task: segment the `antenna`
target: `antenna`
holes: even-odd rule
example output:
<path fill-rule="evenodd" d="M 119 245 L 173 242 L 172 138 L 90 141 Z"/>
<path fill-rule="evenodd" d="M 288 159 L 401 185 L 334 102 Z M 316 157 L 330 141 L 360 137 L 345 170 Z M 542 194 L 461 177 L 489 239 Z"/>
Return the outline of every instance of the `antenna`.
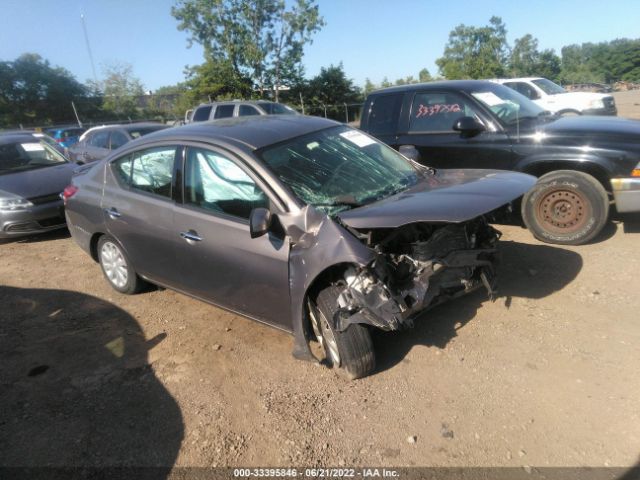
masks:
<path fill-rule="evenodd" d="M 86 45 L 88 52 L 92 70 L 94 79 L 96 86 L 98 85 L 97 75 L 94 63 L 92 51 L 90 45 L 89 39 L 85 22 L 84 13 L 80 15 L 84 36 Z"/>

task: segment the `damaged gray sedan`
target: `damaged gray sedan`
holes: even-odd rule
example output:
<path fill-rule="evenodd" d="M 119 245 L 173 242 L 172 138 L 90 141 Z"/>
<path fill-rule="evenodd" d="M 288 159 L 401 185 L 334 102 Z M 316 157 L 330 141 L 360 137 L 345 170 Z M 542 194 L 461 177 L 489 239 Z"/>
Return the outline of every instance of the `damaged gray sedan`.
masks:
<path fill-rule="evenodd" d="M 79 172 L 64 193 L 68 226 L 76 242 L 96 260 L 113 289 L 128 294 L 139 292 L 146 282 L 168 287 L 294 334 L 294 356 L 314 361 L 308 342 L 315 339 L 323 346 L 327 362 L 353 378 L 365 376 L 375 369 L 375 355 L 370 333 L 373 328 L 389 331 L 410 327 L 419 312 L 481 287 L 494 295 L 498 232 L 487 223 L 492 214 L 526 192 L 535 182 L 535 177 L 511 172 L 480 170 L 433 170 L 410 161 L 366 134 L 329 120 L 299 116 L 264 116 L 239 118 L 163 130 L 130 143 L 111 156 Z"/>

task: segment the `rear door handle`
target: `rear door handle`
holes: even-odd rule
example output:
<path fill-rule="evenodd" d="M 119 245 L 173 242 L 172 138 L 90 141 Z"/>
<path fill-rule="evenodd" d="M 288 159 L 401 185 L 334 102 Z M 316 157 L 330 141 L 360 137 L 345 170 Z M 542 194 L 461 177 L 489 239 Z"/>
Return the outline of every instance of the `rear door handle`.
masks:
<path fill-rule="evenodd" d="M 112 207 L 112 208 L 103 210 L 105 211 L 105 212 L 110 218 L 115 219 L 121 217 L 121 215 L 116 209 Z"/>
<path fill-rule="evenodd" d="M 191 231 L 184 232 L 180 232 L 180 236 L 186 240 L 189 241 L 198 241 L 196 242 L 202 241 L 202 239 L 197 233 L 196 231 L 190 230 Z"/>

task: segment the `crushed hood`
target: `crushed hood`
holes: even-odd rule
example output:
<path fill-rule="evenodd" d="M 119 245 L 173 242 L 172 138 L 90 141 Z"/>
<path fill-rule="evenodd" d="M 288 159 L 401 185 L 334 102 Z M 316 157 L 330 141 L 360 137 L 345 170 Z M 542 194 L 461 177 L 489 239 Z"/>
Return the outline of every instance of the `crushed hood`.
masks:
<path fill-rule="evenodd" d="M 520 197 L 535 184 L 536 178 L 529 175 L 508 171 L 463 169 L 465 170 L 439 170 L 435 175 L 425 178 L 419 183 L 400 193 L 370 204 L 339 213 L 338 215 L 342 222 L 353 228 L 395 228 L 409 223 L 426 222 L 460 223 L 490 212 Z"/>

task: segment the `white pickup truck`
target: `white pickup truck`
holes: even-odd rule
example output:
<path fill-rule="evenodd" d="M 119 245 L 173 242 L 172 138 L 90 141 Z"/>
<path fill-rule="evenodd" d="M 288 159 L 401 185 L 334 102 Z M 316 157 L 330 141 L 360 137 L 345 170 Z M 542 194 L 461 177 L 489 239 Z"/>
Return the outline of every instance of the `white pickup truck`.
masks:
<path fill-rule="evenodd" d="M 525 78 L 497 79 L 492 81 L 509 87 L 517 91 L 552 113 L 562 115 L 617 115 L 617 110 L 613 96 L 607 94 L 588 92 L 568 92 L 560 86 L 545 78 L 539 77 L 529 77 Z"/>

